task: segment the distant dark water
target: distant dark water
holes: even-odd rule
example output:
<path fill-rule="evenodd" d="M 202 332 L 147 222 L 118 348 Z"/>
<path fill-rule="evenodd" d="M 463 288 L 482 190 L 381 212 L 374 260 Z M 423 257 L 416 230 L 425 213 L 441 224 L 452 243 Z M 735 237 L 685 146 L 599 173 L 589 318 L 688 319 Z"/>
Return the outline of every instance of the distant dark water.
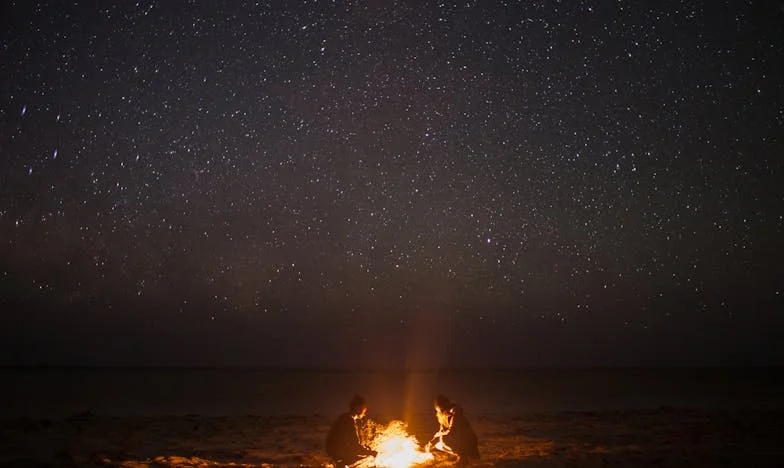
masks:
<path fill-rule="evenodd" d="M 87 411 L 103 415 L 263 415 L 274 416 L 297 415 L 334 415 L 344 410 L 353 393 L 363 394 L 370 403 L 372 415 L 401 418 L 414 413 L 429 412 L 431 401 L 437 393 L 443 393 L 463 405 L 469 414 L 523 414 L 533 412 L 571 410 L 642 409 L 664 406 L 731 409 L 741 408 L 784 409 L 784 377 L 780 369 L 759 368 L 741 369 L 547 369 L 504 371 L 363 372 L 207 369 L 47 368 L 0 368 L 0 418 L 32 417 L 39 418 L 65 417 Z"/>

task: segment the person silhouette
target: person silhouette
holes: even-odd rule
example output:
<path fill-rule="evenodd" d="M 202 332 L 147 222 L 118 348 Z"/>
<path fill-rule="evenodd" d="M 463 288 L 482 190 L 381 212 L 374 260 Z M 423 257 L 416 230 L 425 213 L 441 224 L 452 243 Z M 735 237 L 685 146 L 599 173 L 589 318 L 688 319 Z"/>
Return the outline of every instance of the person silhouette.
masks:
<path fill-rule="evenodd" d="M 376 455 L 376 453 L 362 443 L 360 435 L 360 426 L 367 413 L 367 405 L 365 399 L 359 395 L 354 395 L 349 404 L 349 411 L 340 415 L 333 423 L 326 437 L 326 451 L 337 467 L 348 466 L 369 455 Z"/>
<path fill-rule="evenodd" d="M 438 395 L 434 403 L 436 418 L 439 424 L 439 429 L 426 446 L 427 451 L 436 451 L 455 456 L 462 462 L 479 458 L 478 440 L 472 426 L 466 417 L 462 407 L 452 402 L 443 395 Z"/>

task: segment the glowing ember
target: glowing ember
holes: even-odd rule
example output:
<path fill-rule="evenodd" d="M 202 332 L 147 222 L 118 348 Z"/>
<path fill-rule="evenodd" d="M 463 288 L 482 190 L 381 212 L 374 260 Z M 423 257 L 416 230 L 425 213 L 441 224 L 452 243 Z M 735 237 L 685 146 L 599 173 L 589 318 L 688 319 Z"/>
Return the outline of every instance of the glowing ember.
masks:
<path fill-rule="evenodd" d="M 362 466 L 369 466 L 395 468 L 405 468 L 433 461 L 433 455 L 421 450 L 415 436 L 407 434 L 405 423 L 401 421 L 393 421 L 385 427 L 377 427 L 375 436 L 370 443 L 371 448 L 378 452 L 375 459 L 368 460 L 368 465 L 363 464 Z"/>

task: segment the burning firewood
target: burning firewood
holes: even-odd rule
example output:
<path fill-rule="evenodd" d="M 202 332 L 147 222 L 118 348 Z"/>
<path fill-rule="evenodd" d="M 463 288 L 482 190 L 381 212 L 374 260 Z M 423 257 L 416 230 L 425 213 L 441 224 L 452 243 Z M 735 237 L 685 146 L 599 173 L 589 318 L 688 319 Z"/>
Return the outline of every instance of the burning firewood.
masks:
<path fill-rule="evenodd" d="M 388 468 L 405 468 L 431 463 L 434 459 L 432 454 L 422 450 L 415 436 L 408 433 L 405 422 L 394 420 L 385 426 L 374 423 L 369 430 L 372 434 L 369 445 L 378 455 L 370 456 L 359 461 L 352 466 L 358 468 L 383 467 Z"/>

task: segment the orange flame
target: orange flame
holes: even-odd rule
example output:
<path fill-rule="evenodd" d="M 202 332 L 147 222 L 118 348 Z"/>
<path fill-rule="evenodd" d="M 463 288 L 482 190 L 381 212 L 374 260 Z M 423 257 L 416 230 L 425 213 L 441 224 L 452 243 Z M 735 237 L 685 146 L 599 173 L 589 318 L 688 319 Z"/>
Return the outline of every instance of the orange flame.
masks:
<path fill-rule="evenodd" d="M 385 427 L 378 427 L 374 438 L 370 443 L 371 448 L 378 453 L 373 460 L 369 460 L 370 466 L 390 468 L 406 468 L 430 462 L 434 459 L 432 454 L 421 450 L 415 436 L 408 434 L 405 422 L 394 420 Z"/>

